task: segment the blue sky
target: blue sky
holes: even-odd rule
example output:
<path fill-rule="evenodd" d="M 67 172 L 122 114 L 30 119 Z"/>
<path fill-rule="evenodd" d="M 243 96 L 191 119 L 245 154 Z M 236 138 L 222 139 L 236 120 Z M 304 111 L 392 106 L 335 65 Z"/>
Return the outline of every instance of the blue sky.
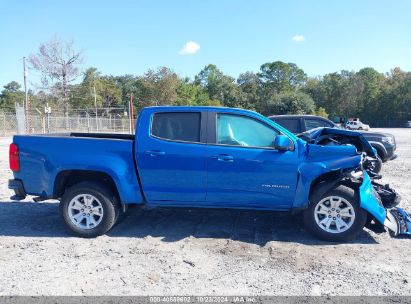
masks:
<path fill-rule="evenodd" d="M 67 40 L 73 39 L 76 46 L 84 51 L 84 67 L 95 66 L 104 74 L 120 75 L 125 74 L 142 74 L 148 69 L 166 65 L 182 76 L 194 77 L 207 63 L 214 63 L 225 73 L 235 77 L 247 70 L 258 71 L 260 65 L 266 62 L 279 60 L 297 63 L 310 77 L 344 69 L 357 70 L 368 65 L 386 73 L 392 68 L 398 66 L 407 71 L 411 70 L 411 1 L 406 0 L 386 1 L 349 0 L 305 1 L 221 0 L 185 1 L 181 0 L 113 1 L 24 1 L 0 0 L 0 87 L 14 79 L 22 84 L 22 57 L 36 51 L 40 43 L 49 40 L 56 35 Z M 181 52 L 183 47 L 189 41 L 195 42 L 185 52 Z M 29 78 L 36 79 L 36 74 L 30 71 Z"/>

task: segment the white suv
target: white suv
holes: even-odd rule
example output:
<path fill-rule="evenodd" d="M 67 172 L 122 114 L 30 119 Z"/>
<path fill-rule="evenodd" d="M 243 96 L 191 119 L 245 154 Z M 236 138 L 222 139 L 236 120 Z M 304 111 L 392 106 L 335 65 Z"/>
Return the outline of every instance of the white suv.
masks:
<path fill-rule="evenodd" d="M 354 121 L 347 121 L 346 125 L 345 127 L 350 130 L 363 130 L 368 131 L 370 129 L 369 125 L 365 124 L 358 120 Z"/>

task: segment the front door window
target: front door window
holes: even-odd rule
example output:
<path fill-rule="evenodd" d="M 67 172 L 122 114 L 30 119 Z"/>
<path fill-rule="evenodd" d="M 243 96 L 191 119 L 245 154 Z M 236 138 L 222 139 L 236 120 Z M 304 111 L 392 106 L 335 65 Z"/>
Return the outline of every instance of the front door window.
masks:
<path fill-rule="evenodd" d="M 267 125 L 256 120 L 255 119 L 243 116 L 227 114 L 217 114 L 217 144 L 225 145 L 251 147 L 268 148 L 273 148 L 274 139 L 280 133 Z"/>

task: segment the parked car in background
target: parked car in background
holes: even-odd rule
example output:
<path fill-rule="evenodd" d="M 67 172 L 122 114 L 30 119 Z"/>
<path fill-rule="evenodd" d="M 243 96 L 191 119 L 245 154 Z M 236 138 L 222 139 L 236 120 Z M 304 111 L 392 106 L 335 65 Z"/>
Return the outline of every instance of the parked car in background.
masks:
<path fill-rule="evenodd" d="M 350 120 L 346 122 L 345 128 L 349 129 L 350 130 L 362 130 L 369 131 L 370 128 L 369 125 L 365 124 L 358 120 L 354 120 L 350 121 Z"/>
<path fill-rule="evenodd" d="M 289 130 L 295 134 L 299 134 L 319 127 L 336 128 L 340 128 L 333 122 L 325 118 L 313 115 L 274 115 L 269 117 L 271 119 Z M 392 134 L 379 132 L 361 132 L 360 132 L 376 151 L 382 162 L 395 159 L 398 156 L 395 154 L 396 146 L 395 138 Z"/>
<path fill-rule="evenodd" d="M 411 128 L 411 121 L 407 121 L 404 123 L 404 127 L 409 128 Z"/>

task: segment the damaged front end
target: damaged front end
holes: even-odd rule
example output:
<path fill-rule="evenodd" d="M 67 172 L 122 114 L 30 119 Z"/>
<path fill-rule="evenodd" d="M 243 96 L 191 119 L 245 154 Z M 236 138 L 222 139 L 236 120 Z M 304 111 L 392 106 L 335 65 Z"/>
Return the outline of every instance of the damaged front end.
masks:
<path fill-rule="evenodd" d="M 376 152 L 361 133 L 344 130 L 328 128 L 317 128 L 297 135 L 309 144 L 310 150 L 316 151 L 316 147 L 349 146 L 354 146 L 356 151 L 357 155 L 361 155 L 361 161 L 358 168 L 353 170 L 347 170 L 336 179 L 333 183 L 341 183 L 359 189 L 360 203 L 360 207 L 367 211 L 369 215 L 369 219 L 367 225 L 368 228 L 377 232 L 388 231 L 391 236 L 407 235 L 411 235 L 411 215 L 404 210 L 398 207 L 401 199 L 398 193 L 387 184 L 381 184 L 376 181 L 382 178 L 375 170 L 374 164 L 377 159 Z M 333 167 L 338 166 L 338 162 L 334 162 Z M 315 156 L 311 156 L 313 161 Z"/>
<path fill-rule="evenodd" d="M 331 128 L 316 128 L 297 135 L 302 139 L 311 144 L 326 146 L 345 146 L 349 145 L 355 147 L 358 153 L 362 153 L 363 157 L 362 166 L 369 174 L 379 173 L 381 169 L 382 163 L 378 156 L 376 151 L 364 137 L 361 133 L 339 129 Z"/>
<path fill-rule="evenodd" d="M 411 235 L 411 216 L 406 211 L 401 208 L 397 207 L 401 200 L 400 195 L 394 190 L 390 188 L 388 184 L 383 185 L 375 181 L 381 177 L 379 176 L 369 176 L 367 172 L 363 171 L 362 178 L 362 183 L 359 188 L 360 200 L 360 207 L 368 211 L 370 218 L 367 225 L 369 229 L 379 232 L 385 227 L 392 237 L 403 235 Z"/>

